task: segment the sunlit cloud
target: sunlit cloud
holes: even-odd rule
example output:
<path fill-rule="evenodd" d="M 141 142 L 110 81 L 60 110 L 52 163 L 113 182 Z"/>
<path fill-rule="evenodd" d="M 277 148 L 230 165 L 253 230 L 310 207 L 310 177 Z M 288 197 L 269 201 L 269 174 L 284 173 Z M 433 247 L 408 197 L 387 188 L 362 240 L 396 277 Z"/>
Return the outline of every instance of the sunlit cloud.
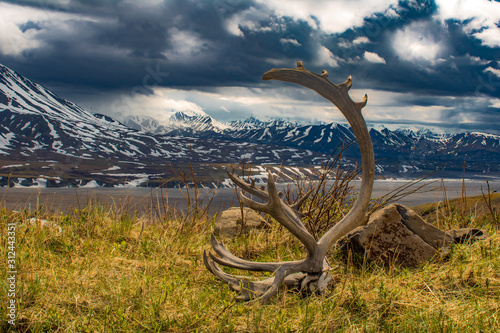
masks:
<path fill-rule="evenodd" d="M 175 112 L 182 112 L 188 115 L 205 115 L 203 108 L 196 103 L 172 96 L 172 91 L 168 89 L 155 88 L 154 93 L 149 95 L 135 94 L 120 94 L 114 97 L 110 102 L 104 102 L 101 106 L 101 112 L 116 118 L 121 121 L 125 120 L 128 116 L 145 116 L 150 117 L 156 120 L 161 124 L 168 124 L 168 120 Z"/>
<path fill-rule="evenodd" d="M 392 46 L 397 55 L 402 59 L 409 61 L 420 61 L 435 62 L 443 53 L 445 49 L 445 46 L 442 41 L 437 40 L 437 36 L 430 33 L 432 29 L 427 23 L 415 22 L 397 31 L 394 35 Z"/>
<path fill-rule="evenodd" d="M 495 75 L 500 78 L 500 69 L 492 68 L 493 67 L 488 67 L 483 71 L 485 72 L 489 72 Z"/>
<path fill-rule="evenodd" d="M 188 31 L 182 31 L 176 28 L 172 28 L 169 32 L 171 39 L 172 46 L 168 51 L 164 52 L 165 56 L 172 62 L 185 63 L 190 63 L 196 61 L 208 61 L 215 56 L 215 49 L 213 43 L 200 37 L 198 34 Z"/>
<path fill-rule="evenodd" d="M 352 43 L 356 46 L 364 44 L 370 43 L 370 41 L 367 37 L 363 36 L 359 37 L 355 38 Z"/>
<path fill-rule="evenodd" d="M 322 0 L 318 1 L 296 0 L 287 1 L 285 5 L 281 0 L 258 0 L 257 2 L 269 8 L 278 15 L 291 17 L 297 20 L 302 20 L 308 22 L 313 21 L 313 18 L 319 20 L 322 31 L 329 33 L 339 33 L 353 27 L 362 25 L 364 18 L 369 16 L 376 12 L 383 12 L 387 10 L 392 6 L 397 5 L 398 1 L 390 0 L 378 0 L 342 1 Z"/>
<path fill-rule="evenodd" d="M 386 60 L 378 55 L 378 54 L 366 51 L 364 54 L 364 58 L 368 61 L 372 63 L 379 63 L 386 64 Z"/>
<path fill-rule="evenodd" d="M 241 12 L 234 13 L 230 18 L 226 20 L 225 25 L 228 32 L 236 36 L 240 37 L 244 37 L 244 33 L 241 29 L 248 30 L 252 32 L 261 32 L 272 31 L 273 28 L 267 25 L 261 24 L 261 20 L 264 20 L 268 18 L 268 13 L 263 12 L 253 7 L 248 9 Z"/>
<path fill-rule="evenodd" d="M 322 45 L 318 47 L 316 65 L 321 66 L 338 67 L 339 63 L 338 62 L 339 58 L 334 55 L 329 49 Z"/>
<path fill-rule="evenodd" d="M 291 46 L 302 46 L 296 39 L 286 38 L 282 38 L 281 37 L 280 42 L 283 46 L 293 45 Z"/>
<path fill-rule="evenodd" d="M 443 21 L 451 19 L 463 21 L 465 23 L 466 31 L 482 41 L 486 45 L 494 47 L 500 46 L 500 5 L 497 1 L 481 0 L 435 0 L 438 7 L 436 16 Z"/>
<path fill-rule="evenodd" d="M 24 51 L 40 48 L 45 45 L 44 39 L 52 32 L 56 31 L 61 35 L 68 34 L 72 29 L 72 25 L 67 21 L 79 21 L 96 22 L 102 20 L 98 18 L 86 15 L 58 12 L 53 10 L 20 6 L 0 2 L 0 53 L 11 56 L 22 55 Z M 57 8 L 58 5 L 64 5 L 69 1 L 58 1 L 51 8 Z"/>

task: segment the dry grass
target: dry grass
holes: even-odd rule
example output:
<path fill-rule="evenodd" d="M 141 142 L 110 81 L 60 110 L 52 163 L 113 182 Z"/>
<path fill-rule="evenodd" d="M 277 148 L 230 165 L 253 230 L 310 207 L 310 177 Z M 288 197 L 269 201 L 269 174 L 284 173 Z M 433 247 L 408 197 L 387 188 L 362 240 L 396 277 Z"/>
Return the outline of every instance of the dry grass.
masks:
<path fill-rule="evenodd" d="M 500 225 L 500 193 L 493 193 L 489 195 L 457 198 L 449 200 L 445 197 L 443 201 L 416 206 L 414 210 L 425 218 L 429 222 L 434 223 L 441 228 L 445 229 L 449 229 L 453 227 L 466 227 L 470 225 L 481 225 L 490 223 Z"/>
<path fill-rule="evenodd" d="M 454 247 L 449 260 L 442 262 L 430 262 L 411 270 L 394 267 L 384 268 L 368 264 L 362 267 L 353 267 L 342 262 L 332 250 L 331 259 L 335 283 L 325 295 L 302 298 L 299 294 L 283 290 L 267 305 L 235 303 L 235 294 L 224 284 L 216 279 L 204 268 L 201 258 L 202 251 L 209 248 L 209 237 L 214 222 L 206 216 L 182 216 L 171 213 L 167 220 L 152 212 L 150 216 L 130 215 L 93 203 L 86 208 L 67 215 L 51 215 L 41 210 L 18 213 L 0 208 L 0 267 L 6 267 L 7 253 L 7 223 L 16 221 L 16 260 L 18 272 L 17 297 L 20 306 L 15 328 L 6 322 L 7 282 L 4 272 L 0 281 L 0 331 L 25 332 L 189 332 L 193 331 L 216 332 L 292 331 L 311 332 L 498 332 L 500 328 L 500 240 L 496 224 L 486 216 L 482 219 L 469 219 L 467 225 L 486 228 L 492 235 L 488 240 Z M 291 260 L 301 258 L 304 252 L 300 243 L 275 223 L 268 231 L 256 232 L 225 243 L 238 256 L 263 261 Z M 439 212 L 443 226 L 454 227 L 464 223 L 454 215 L 460 210 Z M 49 220 L 62 227 L 43 227 L 26 222 L 32 217 Z"/>

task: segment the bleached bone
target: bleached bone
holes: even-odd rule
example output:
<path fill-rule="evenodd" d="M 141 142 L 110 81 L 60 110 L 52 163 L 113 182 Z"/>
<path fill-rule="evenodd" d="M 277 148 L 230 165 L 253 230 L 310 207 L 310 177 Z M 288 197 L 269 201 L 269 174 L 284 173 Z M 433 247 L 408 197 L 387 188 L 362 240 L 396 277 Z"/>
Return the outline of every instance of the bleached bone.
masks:
<path fill-rule="evenodd" d="M 258 300 L 262 303 L 267 302 L 278 290 L 282 285 L 293 286 L 302 291 L 324 291 L 331 279 L 330 266 L 326 258 L 327 252 L 338 239 L 357 227 L 366 223 L 365 215 L 370 201 L 374 178 L 374 156 L 372 143 L 361 110 L 367 103 L 367 96 L 360 102 L 353 102 L 348 93 L 352 83 L 350 76 L 345 83 L 337 85 L 330 82 L 326 70 L 320 76 L 305 69 L 301 62 L 297 62 L 297 69 L 272 69 L 264 74 L 263 80 L 277 80 L 295 83 L 311 89 L 330 101 L 341 111 L 351 126 L 359 145 L 362 162 L 362 180 L 358 198 L 349 213 L 317 240 L 309 233 L 301 220 L 302 215 L 298 210 L 311 192 L 306 193 L 293 205 L 288 205 L 279 197 L 272 174 L 268 173 L 268 187 L 265 191 L 243 181 L 238 177 L 228 172 L 229 177 L 238 187 L 265 202 L 260 203 L 240 194 L 240 199 L 243 204 L 255 210 L 269 214 L 294 235 L 305 247 L 307 254 L 305 259 L 286 262 L 253 262 L 233 256 L 212 234 L 211 240 L 212 248 L 217 255 L 205 251 L 203 255 L 204 263 L 208 270 L 225 282 L 234 290 L 239 292 L 238 300 Z M 261 281 L 251 281 L 249 277 L 231 275 L 222 271 L 218 265 L 244 270 L 273 272 L 275 276 Z"/>

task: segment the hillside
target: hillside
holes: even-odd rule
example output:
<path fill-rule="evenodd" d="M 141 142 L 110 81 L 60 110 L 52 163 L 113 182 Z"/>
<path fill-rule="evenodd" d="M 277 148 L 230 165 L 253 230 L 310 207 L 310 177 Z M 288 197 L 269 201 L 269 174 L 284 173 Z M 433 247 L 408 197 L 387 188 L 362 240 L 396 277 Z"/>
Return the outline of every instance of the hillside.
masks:
<path fill-rule="evenodd" d="M 223 124 L 208 115 L 197 112 L 172 112 L 161 122 L 145 116 L 128 117 L 123 123 L 104 115 L 90 113 L 74 103 L 63 99 L 41 85 L 33 82 L 5 66 L 0 65 L 0 186 L 15 184 L 39 185 L 38 179 L 52 186 L 81 186 L 92 180 L 107 186 L 123 183 L 148 185 L 173 178 L 172 165 L 188 171 L 190 162 L 200 179 L 214 184 L 224 181 L 224 170 L 242 162 L 258 165 L 279 165 L 312 167 L 320 166 L 335 148 L 354 139 L 351 129 L 341 124 L 303 125 L 282 120 L 260 120 L 252 117 Z M 407 129 L 395 130 L 371 128 L 370 132 L 377 161 L 376 172 L 379 177 L 412 178 L 426 175 L 440 168 L 435 177 L 461 177 L 464 163 L 468 177 L 487 178 L 500 176 L 500 136 L 477 132 L 442 135 L 427 130 L 415 131 Z M 356 166 L 359 162 L 358 148 L 354 145 L 344 152 L 341 162 L 344 166 Z"/>

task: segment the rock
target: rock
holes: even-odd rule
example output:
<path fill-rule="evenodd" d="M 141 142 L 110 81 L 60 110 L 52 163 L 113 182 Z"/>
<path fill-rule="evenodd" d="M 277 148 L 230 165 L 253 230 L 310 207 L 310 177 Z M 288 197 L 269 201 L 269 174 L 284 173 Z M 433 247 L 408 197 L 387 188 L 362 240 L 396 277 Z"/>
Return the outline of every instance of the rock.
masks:
<path fill-rule="evenodd" d="M 438 254 L 447 252 L 454 239 L 449 235 L 437 228 L 426 222 L 416 213 L 403 205 L 392 204 L 372 214 L 366 225 L 357 228 L 339 240 L 338 245 L 342 254 L 347 257 L 349 252 L 359 259 L 373 261 L 386 265 L 393 264 L 406 267 L 414 267 L 431 259 Z"/>
<path fill-rule="evenodd" d="M 233 207 L 229 209 L 224 211 L 223 211 L 218 219 L 217 218 L 215 229 L 215 233 L 222 236 L 234 237 L 240 234 L 240 232 L 245 233 L 252 229 L 257 229 L 266 227 L 267 223 L 265 219 L 257 213 L 251 209 L 247 208 L 243 208 L 244 219 L 244 223 L 242 225 L 242 216 L 240 207 Z"/>
<path fill-rule="evenodd" d="M 394 204 L 394 205 L 402 218 L 401 222 L 411 231 L 417 235 L 425 242 L 430 245 L 437 250 L 442 248 L 447 247 L 454 243 L 454 239 L 445 232 L 441 230 L 433 225 L 423 220 L 422 217 L 412 210 L 407 207 L 400 204 Z"/>
<path fill-rule="evenodd" d="M 28 221 L 29 224 L 34 225 L 40 228 L 54 228 L 58 230 L 60 232 L 62 232 L 62 229 L 57 223 L 50 221 L 42 219 L 34 218 L 30 218 Z"/>
<path fill-rule="evenodd" d="M 454 239 L 455 243 L 463 244 L 464 243 L 487 239 L 489 235 L 486 231 L 478 229 L 472 228 L 463 228 L 461 229 L 449 230 L 445 232 L 452 237 Z"/>

